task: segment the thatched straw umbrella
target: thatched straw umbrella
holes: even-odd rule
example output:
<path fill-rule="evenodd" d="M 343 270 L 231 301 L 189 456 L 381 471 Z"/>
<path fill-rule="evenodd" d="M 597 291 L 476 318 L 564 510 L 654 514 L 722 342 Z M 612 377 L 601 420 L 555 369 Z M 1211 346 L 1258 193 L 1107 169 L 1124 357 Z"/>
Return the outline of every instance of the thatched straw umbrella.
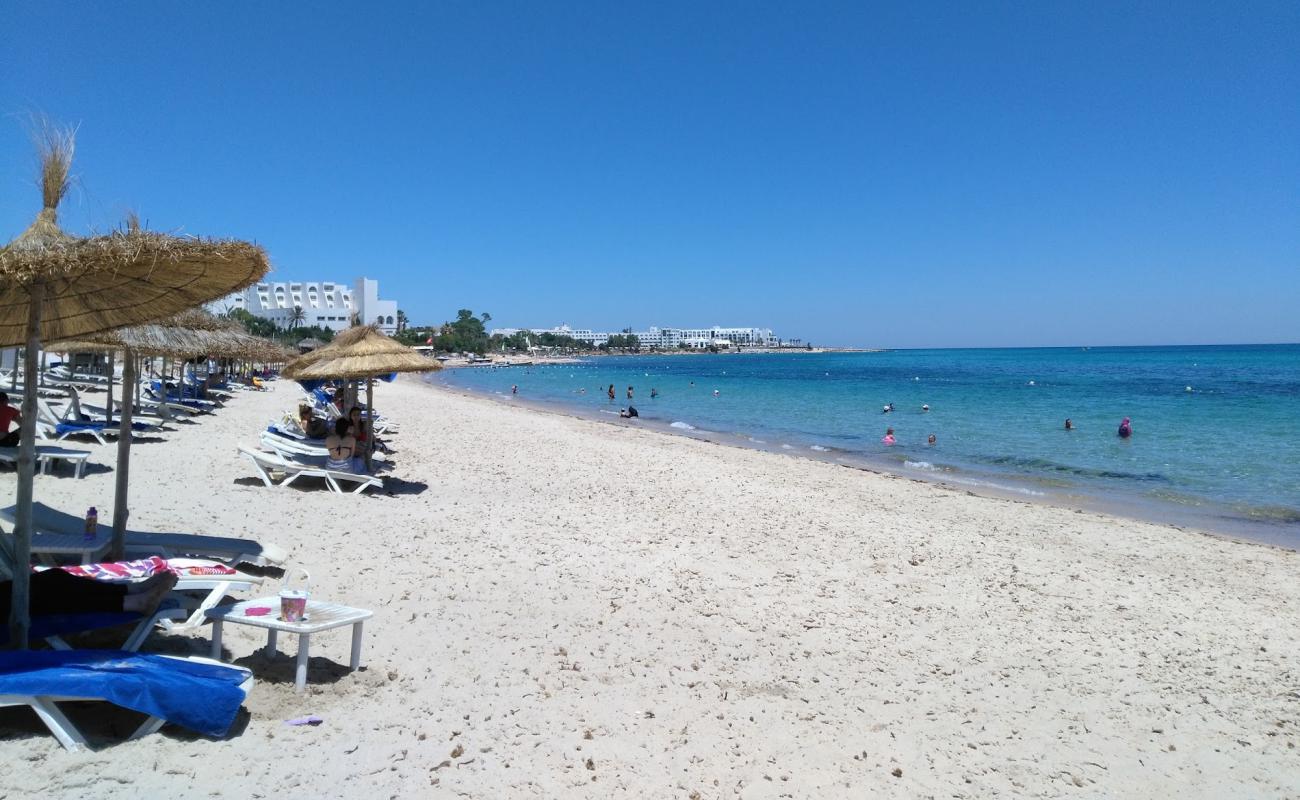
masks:
<path fill-rule="evenodd" d="M 129 420 L 134 412 L 137 369 L 137 361 L 140 357 L 187 358 L 203 353 L 210 343 L 207 333 L 174 326 L 175 317 L 157 323 L 135 326 L 90 335 L 81 339 L 56 343 L 50 346 L 58 351 L 123 353 L 123 376 L 121 402 L 122 418 Z M 131 436 L 129 423 L 119 432 L 112 541 L 109 558 L 117 559 L 122 556 L 126 521 L 129 514 L 128 493 L 129 458 Z M 110 383 L 107 408 L 111 420 L 113 397 Z"/>
<path fill-rule="evenodd" d="M 216 299 L 259 280 L 269 268 L 263 249 L 247 242 L 171 236 L 135 228 L 89 238 L 72 237 L 58 227 L 56 210 L 68 187 L 74 140 L 72 133 L 47 126 L 40 132 L 42 209 L 31 226 L 0 252 L 0 347 L 26 345 L 26 374 L 18 465 L 17 510 L 11 561 L 14 566 L 11 642 L 20 647 L 27 646 L 30 543 L 32 516 L 38 355 L 41 340 L 71 339 L 119 327 L 142 324 Z M 130 408 L 124 408 L 119 453 L 129 446 Z M 126 509 L 115 509 L 115 518 Z"/>
<path fill-rule="evenodd" d="M 223 358 L 266 357 L 270 360 L 288 361 L 293 355 L 271 342 L 248 334 L 237 324 L 198 310 L 192 310 L 170 316 L 158 322 L 100 333 L 75 341 L 57 343 L 54 348 L 74 352 L 124 352 L 124 375 L 121 405 L 124 415 L 134 404 L 136 358 L 141 356 L 186 359 L 201 356 L 214 356 Z M 129 436 L 123 433 L 119 445 L 111 554 L 113 558 L 121 557 L 128 507 Z M 110 387 L 109 412 L 112 404 Z"/>
<path fill-rule="evenodd" d="M 304 355 L 287 365 L 281 374 L 289 379 L 302 380 L 343 379 L 348 380 L 367 379 L 367 404 L 372 418 L 372 430 L 367 440 L 366 460 L 369 465 L 374 445 L 373 422 L 374 413 L 373 392 L 373 377 L 400 372 L 427 372 L 441 369 L 441 364 L 388 337 L 374 324 L 350 328 L 340 333 L 327 345 Z"/>

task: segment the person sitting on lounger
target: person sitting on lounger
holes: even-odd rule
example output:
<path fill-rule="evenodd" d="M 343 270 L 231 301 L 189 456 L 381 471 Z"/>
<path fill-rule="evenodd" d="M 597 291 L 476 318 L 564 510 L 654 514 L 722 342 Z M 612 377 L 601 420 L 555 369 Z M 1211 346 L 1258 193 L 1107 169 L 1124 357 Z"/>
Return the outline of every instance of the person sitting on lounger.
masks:
<path fill-rule="evenodd" d="M 352 424 L 348 419 L 340 418 L 335 421 L 335 429 L 333 434 L 326 438 L 325 445 L 328 454 L 325 467 L 330 470 L 360 474 L 364 472 L 364 468 L 357 462 L 361 461 L 356 457 L 357 443 L 351 432 Z"/>
<path fill-rule="evenodd" d="M 112 583 L 72 575 L 60 569 L 51 569 L 30 575 L 29 613 L 32 618 L 62 614 L 131 612 L 144 615 L 152 613 L 177 583 L 178 577 L 174 572 L 164 571 L 138 583 Z M 1 581 L 0 586 L 0 618 L 8 619 L 12 605 L 12 581 Z"/>
<path fill-rule="evenodd" d="M 306 404 L 299 404 L 299 426 L 306 437 L 314 439 L 322 439 L 327 437 L 329 432 L 327 423 L 323 420 L 316 417 L 310 405 Z"/>
<path fill-rule="evenodd" d="M 9 405 L 8 395 L 0 391 L 0 447 L 15 447 L 19 445 L 21 416 L 18 410 Z M 10 426 L 14 426 L 14 431 L 10 431 Z"/>
<path fill-rule="evenodd" d="M 352 423 L 359 450 L 364 452 L 370 432 L 370 426 L 362 417 L 362 408 L 355 406 L 349 411 L 349 419 Z M 376 435 L 374 445 L 374 450 L 389 454 L 392 450 Z"/>

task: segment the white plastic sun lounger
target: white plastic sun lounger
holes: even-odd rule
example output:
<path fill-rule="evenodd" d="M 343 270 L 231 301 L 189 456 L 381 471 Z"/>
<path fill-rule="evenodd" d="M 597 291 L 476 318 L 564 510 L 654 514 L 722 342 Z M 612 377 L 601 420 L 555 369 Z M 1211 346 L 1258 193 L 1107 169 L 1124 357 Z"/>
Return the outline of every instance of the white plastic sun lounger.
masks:
<path fill-rule="evenodd" d="M 115 410 L 113 418 L 108 417 L 108 407 L 82 403 L 78 390 L 70 389 L 68 411 L 64 416 L 64 421 L 71 420 L 104 423 L 110 427 L 120 424 L 120 414 L 116 409 L 120 409 L 121 403 L 110 400 Z M 148 411 L 142 413 L 138 411 L 133 414 L 133 427 L 138 431 L 156 431 L 163 430 L 163 423 L 169 421 L 172 417 Z"/>
<path fill-rule="evenodd" d="M 324 467 L 324 459 L 305 461 L 306 456 L 291 459 L 281 454 L 260 451 L 241 445 L 238 451 L 252 463 L 263 483 L 269 487 L 282 488 L 288 486 L 301 477 L 322 478 L 331 492 L 360 494 L 370 487 L 383 488 L 383 480 L 371 475 L 330 470 Z M 271 472 L 281 472 L 285 477 L 278 485 L 272 478 Z M 356 484 L 355 489 L 346 492 L 341 484 Z"/>
<path fill-rule="evenodd" d="M 328 450 L 323 446 L 310 441 L 285 437 L 269 431 L 262 431 L 261 442 L 264 447 L 273 451 L 288 460 L 310 464 L 314 464 L 318 461 L 322 462 L 328 458 Z M 391 468 L 383 454 L 375 453 L 372 458 L 372 466 L 374 470 L 386 470 Z"/>
<path fill-rule="evenodd" d="M 222 561 L 232 566 L 244 562 L 261 566 L 284 564 L 289 557 L 283 549 L 271 543 L 263 543 L 256 540 L 173 532 L 144 532 L 127 529 L 125 533 L 125 550 L 134 556 L 160 555 L 166 558 L 188 556 Z M 58 510 L 38 501 L 33 503 L 33 525 L 35 532 L 69 536 L 82 540 L 84 529 L 84 519 Z M 97 528 L 95 539 L 85 543 L 85 548 L 101 553 L 111 539 L 112 527 L 101 523 Z M 15 524 L 16 506 L 0 508 L 0 521 L 10 526 Z"/>
<path fill-rule="evenodd" d="M 80 731 L 56 705 L 61 702 L 86 701 L 110 702 L 101 696 L 78 696 L 23 694 L 0 694 L 0 707 L 21 706 L 26 705 L 32 709 L 65 749 L 71 752 L 87 751 L 90 745 Z M 194 656 L 185 657 L 161 654 L 157 657 L 183 662 L 188 662 L 226 668 L 237 672 L 233 679 L 239 681 L 237 688 L 245 698 L 255 682 L 250 670 L 225 664 L 211 659 Z M 160 716 L 146 714 L 146 719 L 127 739 L 134 740 L 158 732 L 168 720 Z M 124 655 L 105 650 L 104 657 L 119 659 Z"/>
<path fill-rule="evenodd" d="M 89 451 L 76 450 L 50 445 L 36 445 L 36 457 L 41 470 L 41 474 L 48 474 L 52 462 L 58 460 L 68 461 L 73 465 L 75 477 L 79 479 L 83 477 L 85 465 L 90 455 Z M 11 463 L 16 465 L 18 457 L 18 448 L 14 447 L 0 448 L 0 461 Z"/>

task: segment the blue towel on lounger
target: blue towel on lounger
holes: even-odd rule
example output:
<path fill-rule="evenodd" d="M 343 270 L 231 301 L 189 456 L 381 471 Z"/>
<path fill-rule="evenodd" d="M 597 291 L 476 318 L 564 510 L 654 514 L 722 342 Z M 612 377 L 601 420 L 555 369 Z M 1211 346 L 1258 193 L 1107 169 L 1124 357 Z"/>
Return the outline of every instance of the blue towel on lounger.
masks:
<path fill-rule="evenodd" d="M 239 686 L 246 678 L 246 672 L 236 668 L 122 651 L 76 650 L 72 651 L 0 651 L 0 694 L 37 695 L 96 698 L 143 713 L 159 717 L 208 736 L 221 737 L 229 731 L 245 695 Z"/>
<path fill-rule="evenodd" d="M 67 420 L 59 422 L 55 427 L 57 434 L 61 435 L 69 432 L 80 432 L 87 431 L 102 432 L 107 426 L 103 423 Z"/>

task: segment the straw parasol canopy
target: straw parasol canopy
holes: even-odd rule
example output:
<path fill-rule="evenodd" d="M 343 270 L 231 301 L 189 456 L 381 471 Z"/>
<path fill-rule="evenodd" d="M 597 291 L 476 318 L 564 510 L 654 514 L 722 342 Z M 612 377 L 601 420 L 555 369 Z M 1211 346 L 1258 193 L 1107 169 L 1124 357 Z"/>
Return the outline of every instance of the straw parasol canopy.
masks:
<path fill-rule="evenodd" d="M 29 624 L 28 580 L 35 458 L 36 377 L 40 341 L 77 338 L 124 326 L 143 324 L 221 297 L 258 281 L 269 269 L 265 252 L 257 245 L 235 240 L 209 240 L 143 231 L 136 225 L 104 236 L 78 237 L 67 234 L 57 225 L 57 208 L 68 189 L 74 145 L 74 133 L 46 124 L 37 132 L 41 161 L 42 208 L 31 226 L 0 251 L 0 346 L 26 346 L 26 380 L 21 417 L 16 517 L 11 549 L 4 541 L 13 569 L 10 627 L 12 644 L 26 648 Z M 118 497 L 125 496 L 132 409 L 124 407 L 119 442 Z M 114 509 L 115 543 L 127 520 L 124 503 Z"/>
<path fill-rule="evenodd" d="M 47 349 L 57 352 L 129 352 L 142 356 L 154 356 L 184 358 L 205 352 L 208 342 L 206 337 L 195 331 L 156 324 L 148 324 L 98 333 L 81 338 L 56 342 L 48 345 Z"/>
<path fill-rule="evenodd" d="M 0 251 L 0 348 L 25 344 L 35 287 L 41 296 L 38 335 L 43 340 L 68 339 L 115 328 L 145 323 L 213 300 L 252 284 L 264 276 L 269 267 L 264 249 L 248 242 L 175 236 L 135 228 L 87 238 L 71 236 L 58 227 L 56 209 L 68 188 L 74 144 L 71 133 L 48 129 L 44 131 L 41 185 L 44 206 L 31 226 Z"/>
<path fill-rule="evenodd" d="M 324 379 L 367 379 L 367 405 L 370 414 L 374 414 L 373 391 L 373 377 L 400 372 L 426 372 L 442 369 L 441 364 L 394 340 L 379 331 L 376 324 L 348 328 L 336 336 L 328 345 L 303 355 L 285 367 L 281 376 L 297 380 Z M 376 439 L 373 435 L 367 438 L 366 462 L 368 467 Z"/>
<path fill-rule="evenodd" d="M 285 377 L 297 380 L 326 379 L 359 379 L 399 372 L 424 372 L 442 369 L 440 364 L 401 344 L 379 331 L 374 324 L 350 328 L 340 333 L 327 345 L 297 358 L 288 364 L 281 374 Z"/>

